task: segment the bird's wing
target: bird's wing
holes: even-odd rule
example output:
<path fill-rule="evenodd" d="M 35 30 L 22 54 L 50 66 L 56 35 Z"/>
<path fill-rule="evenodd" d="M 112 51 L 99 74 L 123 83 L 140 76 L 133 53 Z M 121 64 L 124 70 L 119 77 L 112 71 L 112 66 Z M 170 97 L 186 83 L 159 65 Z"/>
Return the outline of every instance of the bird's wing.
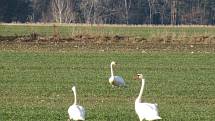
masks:
<path fill-rule="evenodd" d="M 114 76 L 114 80 L 117 85 L 125 85 L 125 81 L 124 80 L 121 76 Z"/>
<path fill-rule="evenodd" d="M 137 105 L 137 109 L 144 114 L 145 113 L 146 113 L 153 116 L 154 115 L 158 115 L 158 111 L 157 108 L 154 104 L 148 103 L 140 103 Z"/>
<path fill-rule="evenodd" d="M 156 111 L 158 110 L 157 105 L 158 104 L 147 103 L 143 103 L 153 110 L 157 110 Z"/>
<path fill-rule="evenodd" d="M 70 118 L 70 119 L 79 120 L 84 120 L 85 118 L 85 111 L 83 107 L 78 105 L 73 105 L 69 107 L 68 111 Z"/>
<path fill-rule="evenodd" d="M 157 104 L 147 103 L 146 103 L 150 108 L 157 111 L 158 109 L 158 105 Z"/>
<path fill-rule="evenodd" d="M 78 107 L 80 111 L 81 114 L 80 115 L 85 118 L 85 109 L 81 106 L 78 105 Z"/>
<path fill-rule="evenodd" d="M 155 104 L 145 103 L 140 103 L 135 105 L 135 110 L 139 117 L 141 117 L 143 119 L 150 120 L 154 120 L 161 119 L 161 117 L 159 117 L 158 112 L 155 108 L 154 110 L 155 107 L 153 106 L 157 106 Z"/>

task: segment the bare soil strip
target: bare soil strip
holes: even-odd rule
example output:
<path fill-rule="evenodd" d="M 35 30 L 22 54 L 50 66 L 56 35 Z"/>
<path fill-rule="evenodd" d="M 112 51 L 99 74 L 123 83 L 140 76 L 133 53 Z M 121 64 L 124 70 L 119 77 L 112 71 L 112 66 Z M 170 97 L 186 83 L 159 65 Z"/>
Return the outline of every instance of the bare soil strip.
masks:
<path fill-rule="evenodd" d="M 35 45 L 39 46 L 40 45 L 59 45 L 63 47 L 81 48 L 92 49 L 135 49 L 156 50 L 188 50 L 209 51 L 214 51 L 215 49 L 215 36 L 202 36 L 204 35 L 188 37 L 184 36 L 185 37 L 176 38 L 172 36 L 155 37 L 148 39 L 147 39 L 143 37 L 137 37 L 121 36 L 117 35 L 113 36 L 107 36 L 91 35 L 87 34 L 83 35 L 76 35 L 72 37 L 64 38 L 63 38 L 57 35 L 58 34 L 48 37 L 40 36 L 40 35 L 36 33 L 31 33 L 33 34 L 22 36 L 0 36 L 0 40 L 1 44 L 14 44 L 19 43 L 24 44 Z"/>

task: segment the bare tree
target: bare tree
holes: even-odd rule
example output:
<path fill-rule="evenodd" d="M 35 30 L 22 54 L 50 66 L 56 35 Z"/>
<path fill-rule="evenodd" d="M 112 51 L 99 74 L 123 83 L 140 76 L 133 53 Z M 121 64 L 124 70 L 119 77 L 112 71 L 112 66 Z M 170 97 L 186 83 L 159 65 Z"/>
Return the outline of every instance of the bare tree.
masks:
<path fill-rule="evenodd" d="M 131 0 L 124 0 L 125 6 L 125 12 L 126 20 L 126 24 L 129 24 L 129 10 L 131 7 Z"/>
<path fill-rule="evenodd" d="M 68 23 L 72 22 L 75 18 L 75 10 L 74 12 L 75 1 L 73 0 L 52 0 L 51 3 L 52 10 L 52 14 L 56 22 L 63 23 Z"/>
<path fill-rule="evenodd" d="M 150 24 L 152 24 L 152 12 L 154 1 L 155 0 L 148 0 L 149 8 L 149 14 Z"/>
<path fill-rule="evenodd" d="M 77 22 L 84 23 L 105 24 L 103 23 L 116 24 L 174 24 L 215 24 L 215 0 L 28 0 L 32 2 L 28 7 L 31 9 L 32 7 L 32 13 L 27 17 L 33 22 L 50 22 L 69 23 L 74 21 Z M 0 5 L 0 13 L 2 13 L 0 16 L 0 20 L 6 21 L 2 18 L 7 18 L 6 9 L 6 5 Z M 7 3 L 8 0 L 3 0 Z M 14 3 L 10 5 L 15 5 Z M 10 13 L 15 13 L 14 11 Z M 14 1 L 10 0 L 8 1 Z"/>
<path fill-rule="evenodd" d="M 92 23 L 92 15 L 94 14 L 94 10 L 93 10 L 95 5 L 97 1 L 98 0 L 82 0 L 80 7 L 81 6 L 80 8 L 82 12 L 83 18 L 85 21 L 85 23 Z"/>
<path fill-rule="evenodd" d="M 33 8 L 32 17 L 32 21 L 35 22 L 39 22 L 37 21 L 42 22 L 47 22 L 51 20 L 52 19 L 52 15 L 50 15 L 50 11 L 49 6 L 50 8 L 50 1 L 52 0 L 32 0 L 32 10 Z"/>
<path fill-rule="evenodd" d="M 176 5 L 177 7 L 177 1 L 176 0 L 172 0 L 171 3 L 171 24 L 175 25 L 176 23 L 177 17 L 176 19 L 177 15 L 177 10 Z"/>

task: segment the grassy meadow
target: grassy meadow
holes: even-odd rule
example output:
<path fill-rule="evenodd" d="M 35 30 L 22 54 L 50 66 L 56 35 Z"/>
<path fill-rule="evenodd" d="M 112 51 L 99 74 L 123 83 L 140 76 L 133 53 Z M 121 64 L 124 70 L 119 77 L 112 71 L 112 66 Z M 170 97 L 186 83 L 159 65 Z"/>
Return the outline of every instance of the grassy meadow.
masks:
<path fill-rule="evenodd" d="M 37 121 L 35 120 L 46 121 L 67 120 L 68 116 L 67 111 L 68 107 L 73 103 L 73 94 L 70 87 L 77 85 L 78 103 L 84 106 L 87 112 L 86 117 L 86 121 L 135 121 L 139 120 L 134 110 L 134 101 L 139 92 L 141 82 L 133 80 L 133 76 L 138 72 L 145 74 L 146 85 L 143 97 L 144 102 L 158 103 L 160 115 L 163 121 L 213 121 L 215 117 L 215 97 L 214 93 L 215 77 L 215 60 L 215 55 L 210 53 L 207 54 L 203 53 L 170 53 L 152 52 L 148 53 L 132 52 L 111 52 L 81 51 L 59 52 L 30 52 L 0 51 L 0 92 L 1 96 L 0 101 L 0 120 L 5 121 Z M 110 73 L 109 63 L 113 60 L 117 61 L 119 64 L 115 69 L 116 74 L 124 77 L 128 86 L 127 88 L 113 88 L 109 85 L 108 80 Z"/>
<path fill-rule="evenodd" d="M 215 31 L 215 27 L 213 26 L 191 26 L 187 25 L 181 26 L 163 26 L 141 25 L 136 25 L 131 26 L 121 25 L 97 25 L 75 24 L 25 24 L 0 24 L 0 35 L 4 36 L 23 35 L 28 35 L 34 32 L 35 32 L 43 36 L 52 36 L 54 31 L 60 34 L 61 37 L 68 37 L 73 36 L 78 34 L 82 34 L 103 35 L 109 35 L 107 36 L 116 35 L 128 36 L 143 37 L 148 38 L 171 35 L 172 36 L 192 36 L 207 35 L 209 36 L 214 35 Z"/>
<path fill-rule="evenodd" d="M 141 82 L 133 79 L 136 73 L 143 73 L 146 80 L 145 88 L 142 100 L 145 102 L 157 103 L 159 107 L 159 113 L 163 121 L 213 121 L 215 118 L 215 60 L 215 55 L 214 51 L 194 51 L 186 49 L 182 51 L 145 50 L 139 49 L 129 49 L 125 47 L 119 50 L 115 49 L 104 49 L 80 48 L 72 47 L 66 42 L 66 46 L 56 45 L 59 43 L 45 44 L 14 43 L 0 42 L 0 121 L 64 121 L 68 119 L 67 109 L 73 102 L 74 97 L 71 89 L 74 84 L 77 88 L 77 92 L 78 104 L 84 106 L 87 112 L 86 117 L 86 121 L 139 121 L 134 109 L 134 102 L 139 93 Z M 52 36 L 55 30 L 59 32 L 60 36 L 69 37 L 78 34 L 118 35 L 144 37 L 149 38 L 166 34 L 198 36 L 201 35 L 210 35 L 214 36 L 215 30 L 214 26 L 183 26 L 179 27 L 163 26 L 125 26 L 105 25 L 106 26 L 65 25 L 57 26 L 54 31 L 53 24 L 45 25 L 30 25 L 26 24 L 18 25 L 12 25 L 0 24 L 0 36 L 28 35 L 35 32 L 43 36 Z M 114 60 L 119 64 L 115 69 L 115 74 L 123 77 L 126 81 L 127 87 L 121 88 L 112 88 L 108 81 L 110 74 L 110 62 Z"/>

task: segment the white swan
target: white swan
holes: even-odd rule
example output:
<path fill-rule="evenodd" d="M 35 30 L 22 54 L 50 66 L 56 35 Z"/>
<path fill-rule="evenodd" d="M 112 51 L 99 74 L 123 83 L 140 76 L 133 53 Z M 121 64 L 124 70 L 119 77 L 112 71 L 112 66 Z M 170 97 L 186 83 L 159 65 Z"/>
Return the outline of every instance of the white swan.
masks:
<path fill-rule="evenodd" d="M 85 109 L 81 106 L 77 105 L 76 89 L 76 88 L 74 85 L 72 88 L 72 90 L 74 94 L 74 101 L 73 105 L 70 106 L 68 110 L 69 118 L 69 120 L 85 120 Z"/>
<path fill-rule="evenodd" d="M 109 79 L 109 83 L 113 86 L 125 86 L 125 82 L 123 78 L 120 76 L 114 76 L 113 69 L 113 65 L 116 65 L 116 62 L 112 61 L 110 65 L 111 71 L 111 77 Z"/>
<path fill-rule="evenodd" d="M 139 80 L 140 78 L 142 81 L 142 83 L 139 95 L 136 99 L 135 102 L 135 110 L 138 116 L 140 121 L 145 120 L 143 119 L 150 121 L 154 120 L 161 119 L 161 118 L 158 114 L 157 104 L 145 103 L 141 103 L 141 98 L 143 93 L 145 81 L 142 74 L 137 74 Z"/>

